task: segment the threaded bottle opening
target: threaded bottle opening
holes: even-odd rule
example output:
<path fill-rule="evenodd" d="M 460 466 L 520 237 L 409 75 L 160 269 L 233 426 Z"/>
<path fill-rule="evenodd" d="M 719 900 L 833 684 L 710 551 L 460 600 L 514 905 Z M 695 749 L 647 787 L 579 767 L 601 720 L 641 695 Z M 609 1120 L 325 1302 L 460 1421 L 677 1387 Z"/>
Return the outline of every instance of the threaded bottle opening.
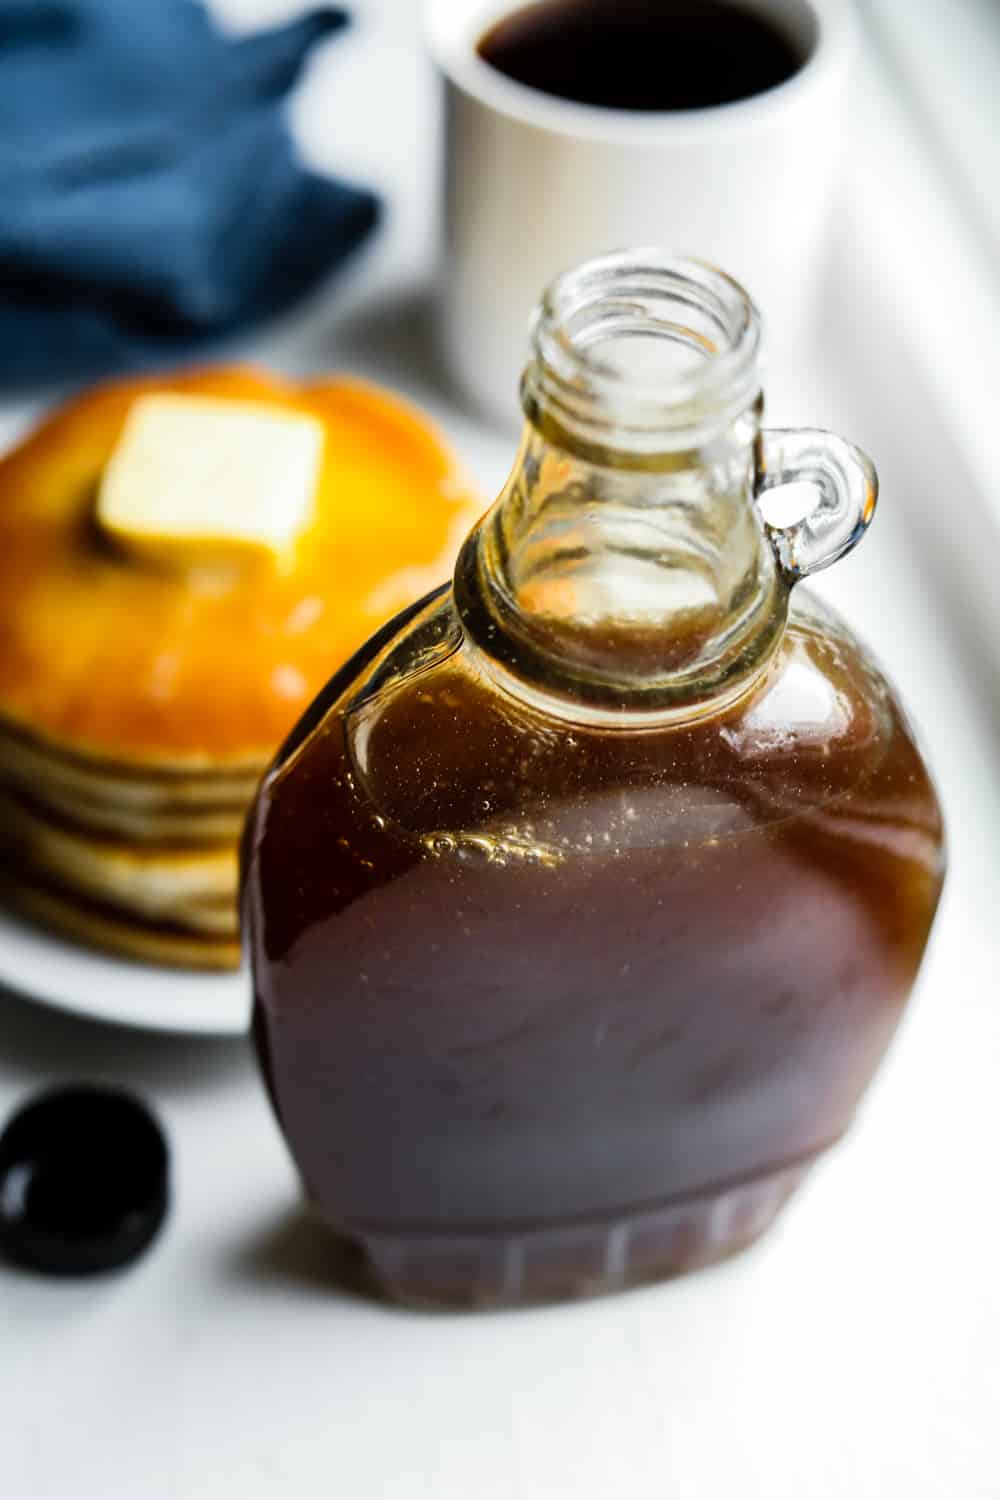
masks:
<path fill-rule="evenodd" d="M 759 395 L 760 316 L 748 294 L 735 280 L 705 262 L 669 255 L 654 247 L 600 256 L 554 279 L 533 318 L 530 360 L 521 389 L 526 414 L 537 426 L 548 420 L 585 445 L 641 454 L 691 447 L 750 407 Z"/>

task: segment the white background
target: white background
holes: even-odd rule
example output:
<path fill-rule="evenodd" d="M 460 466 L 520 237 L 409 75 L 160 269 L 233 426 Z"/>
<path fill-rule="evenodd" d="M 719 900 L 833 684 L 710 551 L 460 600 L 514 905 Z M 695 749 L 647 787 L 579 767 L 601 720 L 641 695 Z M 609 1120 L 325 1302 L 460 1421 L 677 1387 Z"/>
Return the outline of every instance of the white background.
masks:
<path fill-rule="evenodd" d="M 323 1240 L 300 1210 L 295 1182 L 244 1043 L 175 1039 L 97 1027 L 0 995 L 0 1115 L 35 1086 L 78 1075 L 103 1077 L 142 1089 L 159 1108 L 174 1147 L 175 1206 L 159 1244 L 127 1274 L 65 1285 L 0 1268 L 0 1492 L 11 1500 L 491 1500 L 652 1496 L 680 1500 L 974 1500 L 1000 1496 L 1000 1280 L 997 1276 L 1000 856 L 999 702 L 994 664 L 983 642 L 984 587 L 997 571 L 982 475 L 952 443 L 964 391 L 925 376 L 899 305 L 900 283 L 921 297 L 920 244 L 899 232 L 900 152 L 880 179 L 879 153 L 867 147 L 857 156 L 831 280 L 825 329 L 809 362 L 769 377 L 770 420 L 832 426 L 871 450 L 883 477 L 880 516 L 861 550 L 823 583 L 882 656 L 919 723 L 948 811 L 952 865 L 941 918 L 912 1010 L 849 1140 L 818 1168 L 771 1236 L 740 1260 L 673 1284 L 556 1309 L 464 1316 L 405 1313 L 361 1301 L 329 1283 Z M 317 59 L 295 108 L 296 123 L 309 154 L 377 184 L 392 209 L 377 244 L 341 282 L 264 339 L 238 347 L 290 370 L 345 367 L 381 378 L 423 401 L 441 420 L 488 491 L 502 479 L 510 440 L 480 428 L 443 386 L 427 341 L 426 277 L 434 251 L 437 123 L 433 82 L 420 54 L 409 2 L 364 7 L 366 24 Z M 893 146 L 894 115 L 877 88 L 858 87 L 854 111 L 866 140 Z M 276 15 L 286 8 L 226 0 L 227 15 Z M 12 434 L 35 408 L 18 404 L 3 414 Z"/>

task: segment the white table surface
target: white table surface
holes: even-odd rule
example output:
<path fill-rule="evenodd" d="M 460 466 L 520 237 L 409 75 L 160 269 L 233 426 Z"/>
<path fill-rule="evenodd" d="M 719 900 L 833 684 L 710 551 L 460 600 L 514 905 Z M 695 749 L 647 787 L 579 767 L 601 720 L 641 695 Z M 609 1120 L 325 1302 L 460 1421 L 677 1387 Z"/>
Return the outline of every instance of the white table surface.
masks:
<path fill-rule="evenodd" d="M 0 1116 L 36 1086 L 85 1074 L 137 1087 L 157 1104 L 174 1146 L 175 1207 L 160 1241 L 133 1270 L 105 1279 L 63 1284 L 0 1268 L 0 1493 L 16 1500 L 536 1500 L 630 1496 L 690 1500 L 972 1500 L 1000 1495 L 1000 1294 L 995 1102 L 1000 1065 L 1000 774 L 1000 695 L 963 579 L 940 544 L 943 512 L 967 531 L 981 524 L 980 498 L 884 312 L 878 247 L 848 223 L 831 283 L 829 320 L 814 359 L 769 380 L 771 421 L 831 425 L 870 448 L 882 472 L 882 513 L 865 545 L 823 584 L 877 649 L 920 723 L 949 817 L 952 870 L 932 949 L 906 1023 L 848 1141 L 816 1171 L 771 1236 L 744 1257 L 683 1281 L 594 1302 L 507 1314 L 427 1315 L 386 1309 L 337 1290 L 326 1274 L 323 1241 L 300 1210 L 295 1181 L 244 1043 L 187 1040 L 105 1028 L 0 995 Z M 341 284 L 263 338 L 238 346 L 291 370 L 344 367 L 384 379 L 423 401 L 444 423 L 486 488 L 496 487 L 511 454 L 508 438 L 482 430 L 446 391 L 428 348 L 425 282 L 434 242 L 435 90 L 417 49 L 410 4 L 384 0 L 363 31 L 317 60 L 295 109 L 306 149 L 383 187 L 392 211 L 378 243 Z M 5 433 L 14 433 L 34 408 L 22 402 L 4 410 Z M 249 12 L 249 0 L 227 0 L 227 13 Z"/>

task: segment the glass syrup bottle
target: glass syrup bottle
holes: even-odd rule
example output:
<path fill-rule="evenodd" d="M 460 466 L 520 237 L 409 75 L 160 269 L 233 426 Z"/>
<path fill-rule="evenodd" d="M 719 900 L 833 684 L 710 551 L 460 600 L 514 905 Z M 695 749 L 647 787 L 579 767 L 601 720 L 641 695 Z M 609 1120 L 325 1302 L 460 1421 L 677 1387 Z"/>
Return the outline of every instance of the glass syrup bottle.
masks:
<path fill-rule="evenodd" d="M 708 266 L 641 250 L 592 261 L 556 280 L 538 310 L 522 393 L 527 425 L 509 482 L 465 543 L 452 583 L 396 617 L 336 675 L 276 759 L 248 827 L 244 890 L 256 996 L 255 1035 L 274 1107 L 310 1197 L 337 1232 L 361 1248 L 381 1290 L 402 1300 L 437 1303 L 515 1302 L 612 1288 L 693 1268 L 747 1245 L 767 1227 L 814 1160 L 841 1136 L 895 1029 L 917 973 L 944 877 L 941 813 L 927 771 L 891 686 L 841 620 L 799 583 L 850 550 L 870 524 L 877 490 L 872 464 L 852 445 L 824 431 L 762 431 L 758 314 L 740 286 Z M 817 504 L 805 519 L 782 529 L 762 518 L 760 496 L 794 480 L 813 485 Z"/>

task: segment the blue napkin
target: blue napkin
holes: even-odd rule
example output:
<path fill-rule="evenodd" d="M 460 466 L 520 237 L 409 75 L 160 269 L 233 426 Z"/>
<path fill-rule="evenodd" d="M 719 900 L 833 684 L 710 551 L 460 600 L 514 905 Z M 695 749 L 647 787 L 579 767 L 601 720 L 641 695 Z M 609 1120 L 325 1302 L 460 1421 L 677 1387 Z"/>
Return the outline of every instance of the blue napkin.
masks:
<path fill-rule="evenodd" d="M 290 304 L 353 251 L 376 222 L 378 201 L 363 189 L 314 174 L 298 160 L 285 118 L 284 101 L 312 45 L 347 24 L 339 9 L 321 8 L 283 27 L 237 39 L 222 36 L 197 0 L 0 0 L 0 387 L 131 369 L 181 356 L 207 338 L 267 316 Z"/>

